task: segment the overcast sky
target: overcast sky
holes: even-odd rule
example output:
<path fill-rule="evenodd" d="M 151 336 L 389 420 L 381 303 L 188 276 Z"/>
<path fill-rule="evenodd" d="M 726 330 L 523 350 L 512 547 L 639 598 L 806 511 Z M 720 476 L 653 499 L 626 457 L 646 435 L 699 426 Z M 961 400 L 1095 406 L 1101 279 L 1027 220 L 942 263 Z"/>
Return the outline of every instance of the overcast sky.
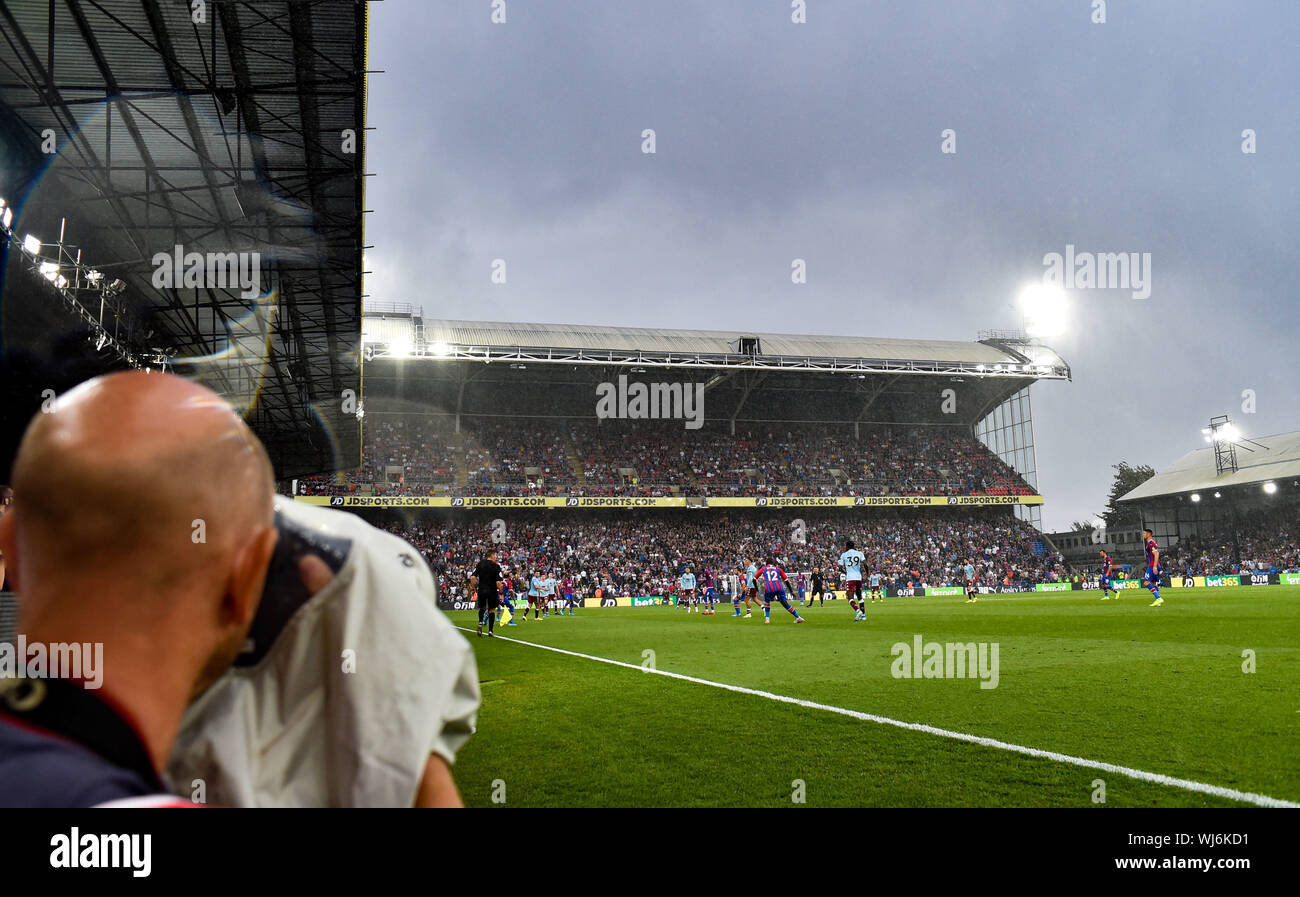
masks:
<path fill-rule="evenodd" d="M 1073 367 L 1074 382 L 1037 384 L 1032 390 L 1044 524 L 1054 530 L 1103 509 L 1114 461 L 1166 465 L 1202 443 L 1199 431 L 1211 415 L 1229 412 L 1252 437 L 1300 428 L 1296 262 L 1300 228 L 1300 5 L 1292 0 L 1235 0 L 1231 3 L 1111 0 L 1104 24 L 1092 24 L 1093 0 L 1038 2 L 807 0 L 807 24 L 792 24 L 789 0 L 684 2 L 505 2 L 507 23 L 493 25 L 491 0 L 388 0 L 371 5 L 370 92 L 367 197 L 368 291 L 374 299 L 412 301 L 434 317 L 965 339 L 983 328 L 1019 326 L 1014 300 L 1025 285 L 1042 279 L 1045 253 L 1077 251 L 1151 253 L 1151 296 L 1140 301 L 1125 290 L 1072 290 L 1069 328 L 1052 343 Z M 807 285 L 790 283 L 794 258 L 807 261 Z M 489 282 L 495 258 L 506 260 L 506 285 Z M 656 153 L 642 153 L 642 131 L 655 129 Z M 956 153 L 941 152 L 943 130 L 956 131 Z M 1242 153 L 1244 130 L 1256 132 L 1256 153 Z M 1255 413 L 1241 411 L 1246 389 L 1255 390 Z"/>

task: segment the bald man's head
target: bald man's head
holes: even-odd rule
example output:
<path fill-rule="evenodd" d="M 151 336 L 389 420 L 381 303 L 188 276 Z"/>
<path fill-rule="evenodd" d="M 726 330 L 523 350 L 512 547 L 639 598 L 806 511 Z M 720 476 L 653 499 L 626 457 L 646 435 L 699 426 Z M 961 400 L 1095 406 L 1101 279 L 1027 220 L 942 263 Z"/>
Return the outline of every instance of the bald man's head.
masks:
<path fill-rule="evenodd" d="M 163 581 L 180 573 L 192 573 L 200 558 L 233 548 L 251 530 L 272 524 L 274 476 L 264 449 L 239 416 L 216 393 L 180 377 L 132 371 L 92 379 L 56 400 L 52 411 L 38 414 L 25 432 L 14 467 L 13 486 L 32 563 L 38 567 L 46 561 L 114 566 L 142 552 L 153 560 L 140 575 Z"/>

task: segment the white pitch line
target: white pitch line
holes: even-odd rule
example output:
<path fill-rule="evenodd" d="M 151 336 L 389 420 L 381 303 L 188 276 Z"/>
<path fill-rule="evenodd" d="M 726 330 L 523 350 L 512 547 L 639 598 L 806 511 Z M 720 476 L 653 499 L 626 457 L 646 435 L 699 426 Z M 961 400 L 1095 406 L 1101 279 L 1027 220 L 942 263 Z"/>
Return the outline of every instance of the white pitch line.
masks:
<path fill-rule="evenodd" d="M 863 712 L 667 671 L 497 635 L 496 639 L 675 679 L 807 708 L 821 710 L 864 721 L 868 721 L 1049 760 L 1120 775 L 1131 778 L 1269 808 L 1300 808 L 1300 803 L 1117 765 L 940 728 L 924 724 L 912 723 Z M 476 630 L 464 627 L 456 627 L 467 633 Z"/>

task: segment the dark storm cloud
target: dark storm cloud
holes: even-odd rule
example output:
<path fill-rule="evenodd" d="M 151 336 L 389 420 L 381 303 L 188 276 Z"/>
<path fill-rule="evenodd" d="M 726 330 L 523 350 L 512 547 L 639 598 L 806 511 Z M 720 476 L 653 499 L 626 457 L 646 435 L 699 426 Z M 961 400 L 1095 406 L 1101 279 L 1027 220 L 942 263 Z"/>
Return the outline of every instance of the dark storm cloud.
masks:
<path fill-rule="evenodd" d="M 963 339 L 984 328 L 1019 324 L 1011 305 L 1022 286 L 1041 275 L 1043 254 L 1066 249 L 1152 253 L 1153 295 L 1139 302 L 1122 291 L 1072 293 L 1072 329 L 1054 342 L 1075 369 L 1075 382 L 1034 388 L 1040 486 L 1049 499 L 1044 521 L 1053 529 L 1100 509 L 1114 460 L 1166 464 L 1196 445 L 1208 415 L 1228 411 L 1254 435 L 1300 428 L 1300 406 L 1290 362 L 1297 336 L 1294 255 L 1300 212 L 1295 159 L 1300 143 L 1300 13 L 1292 2 L 1208 4 L 1109 2 L 1107 24 L 1093 25 L 1089 0 L 1038 3 L 920 2 L 912 4 L 808 2 L 808 25 L 792 25 L 788 2 L 632 3 L 507 2 L 508 24 L 492 25 L 487 0 L 431 4 L 391 0 L 371 7 L 371 67 L 387 71 L 372 78 L 368 193 L 369 291 L 375 298 L 411 300 L 434 316 L 660 326 L 739 328 Z M 808 260 L 808 285 L 789 283 L 793 258 Z M 507 260 L 508 284 L 488 282 L 494 258 Z M 657 154 L 640 153 L 642 129 L 656 129 Z M 940 131 L 956 130 L 957 154 L 940 153 Z M 1259 153 L 1241 153 L 1241 131 L 1257 131 Z M 1240 413 L 1243 389 L 1257 391 L 1257 414 Z"/>

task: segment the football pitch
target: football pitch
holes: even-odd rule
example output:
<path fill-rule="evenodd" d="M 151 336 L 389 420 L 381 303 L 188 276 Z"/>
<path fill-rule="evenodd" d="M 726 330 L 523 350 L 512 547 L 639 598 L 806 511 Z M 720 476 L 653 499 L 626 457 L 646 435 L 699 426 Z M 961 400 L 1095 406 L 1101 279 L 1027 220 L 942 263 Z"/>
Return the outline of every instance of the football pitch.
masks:
<path fill-rule="evenodd" d="M 454 774 L 468 806 L 1116 806 L 1249 806 L 1300 801 L 1300 587 L 1162 590 L 1166 604 L 1154 609 L 1142 590 L 1105 602 L 1098 593 L 983 597 L 973 605 L 960 598 L 894 598 L 869 606 L 867 623 L 855 623 L 845 600 L 801 609 L 805 626 L 774 604 L 771 623 L 733 618 L 730 603 L 709 617 L 671 607 L 594 609 L 498 629 L 501 638 L 475 637 L 473 612 L 450 613 L 475 647 L 483 696 L 477 733 L 459 754 Z M 956 645 L 974 646 L 985 662 L 966 665 Z"/>

